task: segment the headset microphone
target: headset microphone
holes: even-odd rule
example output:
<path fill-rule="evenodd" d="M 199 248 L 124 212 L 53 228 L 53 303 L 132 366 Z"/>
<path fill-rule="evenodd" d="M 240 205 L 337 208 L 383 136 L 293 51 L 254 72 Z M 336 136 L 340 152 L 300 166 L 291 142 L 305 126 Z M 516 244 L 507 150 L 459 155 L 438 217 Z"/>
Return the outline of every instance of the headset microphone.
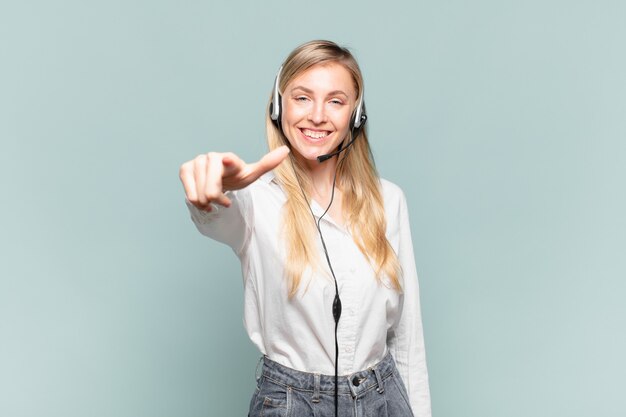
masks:
<path fill-rule="evenodd" d="M 345 147 L 341 147 L 337 150 L 331 153 L 318 156 L 317 159 L 320 163 L 325 161 L 342 152 L 350 147 L 354 142 L 358 136 L 361 126 L 366 122 L 367 118 L 366 114 L 362 114 L 360 118 L 361 122 L 358 127 L 354 127 L 351 131 L 351 139 L 349 143 Z"/>

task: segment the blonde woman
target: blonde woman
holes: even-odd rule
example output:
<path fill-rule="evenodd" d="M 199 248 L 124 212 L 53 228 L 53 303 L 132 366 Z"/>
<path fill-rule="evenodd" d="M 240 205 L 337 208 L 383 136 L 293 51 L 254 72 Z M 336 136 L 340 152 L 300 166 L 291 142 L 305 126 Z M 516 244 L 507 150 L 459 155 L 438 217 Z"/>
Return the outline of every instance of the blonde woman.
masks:
<path fill-rule="evenodd" d="M 416 272 L 405 196 L 397 186 L 378 177 L 368 143 L 362 76 L 356 60 L 348 50 L 328 41 L 311 41 L 296 48 L 286 59 L 278 73 L 268 107 L 266 127 L 270 152 L 257 162 L 248 164 L 232 153 L 204 153 L 180 166 L 180 175 L 192 219 L 200 233 L 229 245 L 241 260 L 244 283 L 244 321 L 249 337 L 263 355 L 263 364 L 250 405 L 250 416 L 351 416 L 430 417 L 430 400 Z"/>

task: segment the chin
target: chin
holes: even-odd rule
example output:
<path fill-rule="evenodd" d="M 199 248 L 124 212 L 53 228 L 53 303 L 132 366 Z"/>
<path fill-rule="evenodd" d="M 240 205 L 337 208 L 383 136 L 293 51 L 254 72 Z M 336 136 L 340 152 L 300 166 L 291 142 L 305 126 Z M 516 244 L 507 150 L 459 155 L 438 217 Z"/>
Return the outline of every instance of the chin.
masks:
<path fill-rule="evenodd" d="M 331 149 L 327 146 L 304 146 L 306 147 L 292 145 L 291 150 L 296 158 L 303 159 L 309 161 L 313 161 L 317 160 L 317 157 L 325 154 L 332 153 L 335 148 Z"/>
<path fill-rule="evenodd" d="M 318 156 L 323 155 L 328 153 L 330 152 L 326 152 L 323 150 L 319 150 L 315 149 L 317 150 L 310 150 L 303 152 L 296 150 L 298 156 L 303 159 L 310 161 L 316 161 Z"/>

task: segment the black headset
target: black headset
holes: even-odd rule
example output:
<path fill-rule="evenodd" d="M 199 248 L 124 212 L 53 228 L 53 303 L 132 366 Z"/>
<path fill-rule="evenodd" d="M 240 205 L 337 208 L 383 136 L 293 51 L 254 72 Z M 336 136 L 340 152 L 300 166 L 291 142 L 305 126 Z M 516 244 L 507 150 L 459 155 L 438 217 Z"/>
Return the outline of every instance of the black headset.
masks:
<path fill-rule="evenodd" d="M 273 91 L 269 109 L 270 118 L 279 129 L 282 130 L 281 120 L 282 114 L 282 108 L 281 104 L 282 98 L 279 91 L 280 77 L 283 67 L 282 65 L 278 71 L 275 79 Z M 351 141 L 346 147 L 350 146 L 359 133 L 361 129 L 367 120 L 363 98 L 363 93 L 361 92 L 357 105 L 354 110 L 350 121 Z M 330 157 L 335 155 L 335 153 L 324 155 L 317 158 L 322 158 L 320 162 L 329 158 Z"/>

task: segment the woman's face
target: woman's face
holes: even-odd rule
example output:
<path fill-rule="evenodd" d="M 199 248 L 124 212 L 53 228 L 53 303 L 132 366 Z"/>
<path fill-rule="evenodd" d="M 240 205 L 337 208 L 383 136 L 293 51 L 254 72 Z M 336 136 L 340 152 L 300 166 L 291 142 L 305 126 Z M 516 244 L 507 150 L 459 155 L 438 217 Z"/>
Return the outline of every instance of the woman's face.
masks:
<path fill-rule="evenodd" d="M 351 75 L 345 67 L 337 63 L 327 63 L 313 66 L 289 82 L 284 91 L 282 97 L 283 110 L 282 117 L 282 128 L 292 147 L 292 151 L 297 158 L 303 158 L 307 161 L 315 161 L 318 156 L 333 152 L 346 137 L 348 133 L 350 121 L 357 97 L 356 93 L 355 84 Z"/>

